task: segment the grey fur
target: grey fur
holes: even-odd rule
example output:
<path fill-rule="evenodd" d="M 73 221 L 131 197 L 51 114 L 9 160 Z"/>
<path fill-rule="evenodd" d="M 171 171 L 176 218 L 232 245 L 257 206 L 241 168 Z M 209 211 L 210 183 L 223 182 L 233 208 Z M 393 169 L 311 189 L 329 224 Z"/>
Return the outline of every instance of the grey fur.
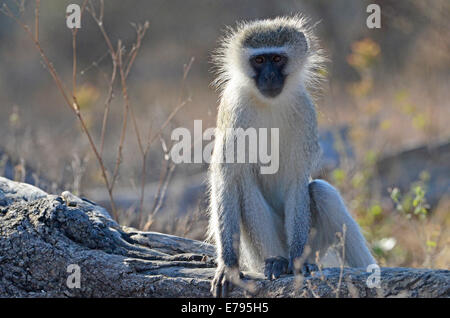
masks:
<path fill-rule="evenodd" d="M 210 194 L 210 214 L 209 237 L 216 242 L 218 270 L 212 284 L 212 290 L 215 296 L 226 296 L 229 282 L 235 280 L 238 267 L 263 272 L 266 259 L 277 260 L 281 257 L 289 260 L 289 269 L 297 269 L 296 262 L 307 257 L 304 249 L 308 244 L 312 249 L 309 260 L 316 250 L 323 255 L 345 223 L 347 227 L 346 263 L 352 266 L 366 266 L 375 262 L 368 249 L 357 225 L 348 213 L 340 196 L 335 189 L 323 181 L 310 182 L 310 176 L 320 158 L 315 107 L 306 85 L 314 81 L 314 71 L 322 67 L 323 58 L 315 38 L 303 17 L 296 16 L 288 18 L 279 18 L 241 24 L 226 37 L 215 60 L 219 70 L 218 79 L 221 95 L 216 132 L 216 139 L 209 176 Z M 219 163 L 224 154 L 224 146 L 235 141 L 225 133 L 227 128 L 279 128 L 279 144 L 280 160 L 279 171 L 272 175 L 259 174 L 260 163 L 231 164 Z M 266 49 L 283 49 L 288 53 L 289 61 L 286 67 L 287 77 L 282 93 L 274 98 L 265 98 L 259 93 L 251 79 L 251 70 L 248 66 L 248 49 Z M 319 235 L 310 238 L 311 225 Z M 274 265 L 277 270 L 285 267 L 281 262 Z M 301 34 L 306 38 L 307 46 L 302 45 Z"/>

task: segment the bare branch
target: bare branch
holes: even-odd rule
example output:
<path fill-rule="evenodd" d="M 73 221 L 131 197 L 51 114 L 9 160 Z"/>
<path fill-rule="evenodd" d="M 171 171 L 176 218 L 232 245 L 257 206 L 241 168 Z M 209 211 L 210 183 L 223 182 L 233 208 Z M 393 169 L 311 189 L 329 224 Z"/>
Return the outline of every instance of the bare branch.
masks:
<path fill-rule="evenodd" d="M 123 116 L 122 120 L 123 122 L 122 127 L 117 154 L 116 163 L 114 169 L 111 185 L 112 186 L 111 190 L 113 188 L 118 175 L 119 169 L 121 163 L 122 157 L 123 146 L 126 134 L 128 115 L 129 108 L 127 90 L 123 88 L 122 92 L 124 99 Z M 122 51 L 121 42 L 119 39 L 118 43 L 117 56 L 118 56 L 117 61 L 117 66 L 119 69 L 119 73 L 121 69 L 123 74 L 122 57 Z"/>
<path fill-rule="evenodd" d="M 117 71 L 117 64 L 115 60 L 112 60 L 113 65 L 113 69 L 111 77 L 108 88 L 108 93 L 104 106 L 104 112 L 102 124 L 100 143 L 100 153 L 103 153 L 105 135 L 106 131 L 106 127 L 110 106 L 113 96 L 113 89 Z"/>
<path fill-rule="evenodd" d="M 39 41 L 39 16 L 40 0 L 36 0 L 35 13 L 35 41 Z"/>
<path fill-rule="evenodd" d="M 164 177 L 160 179 L 160 185 L 158 189 L 158 193 L 155 202 L 155 204 L 152 210 L 144 227 L 144 231 L 148 231 L 153 223 L 155 215 L 158 213 L 164 201 L 165 194 L 167 190 L 167 189 L 175 168 L 176 168 L 176 165 L 171 162 L 167 161 L 167 168 L 164 174 L 163 173 Z"/>
<path fill-rule="evenodd" d="M 81 112 L 75 96 L 71 100 L 56 70 L 44 52 L 39 42 L 28 26 L 22 23 L 11 11 L 5 3 L 1 11 L 1 12 L 13 19 L 26 33 L 34 44 L 42 59 L 53 79 L 58 89 L 69 108 L 75 113 L 81 125 L 83 131 L 87 137 L 91 147 L 99 164 L 105 184 L 108 189 L 110 188 L 109 182 L 103 161 L 96 147 L 93 139 L 88 129 Z M 115 206 L 111 191 L 108 191 L 110 196 L 111 203 L 113 216 L 117 221 L 117 215 Z M 38 13 L 35 17 L 35 24 L 39 25 L 39 16 Z"/>
<path fill-rule="evenodd" d="M 136 31 L 137 35 L 136 43 L 132 48 L 129 54 L 129 61 L 128 59 L 125 75 L 125 77 L 128 77 L 128 75 L 136 57 L 139 50 L 141 46 L 142 40 L 144 38 L 145 34 L 149 27 L 149 23 L 150 22 L 146 21 L 143 26 L 139 25 L 136 27 Z"/>

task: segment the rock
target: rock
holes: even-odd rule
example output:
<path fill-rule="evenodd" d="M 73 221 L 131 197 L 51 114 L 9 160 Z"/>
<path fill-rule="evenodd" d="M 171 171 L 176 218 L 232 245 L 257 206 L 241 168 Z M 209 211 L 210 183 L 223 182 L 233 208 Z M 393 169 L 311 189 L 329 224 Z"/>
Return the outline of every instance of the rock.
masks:
<path fill-rule="evenodd" d="M 2 176 L 10 179 L 21 180 L 27 183 L 38 187 L 47 191 L 59 189 L 60 185 L 56 182 L 50 180 L 40 175 L 39 169 L 34 169 L 30 164 L 26 162 L 22 159 L 15 159 L 3 149 L 0 147 L 0 176 Z"/>
<path fill-rule="evenodd" d="M 197 241 L 160 233 L 139 231 L 135 229 L 119 226 L 103 208 L 88 200 L 84 200 L 65 192 L 60 196 L 48 194 L 32 186 L 0 178 L 0 194 L 4 203 L 0 207 L 0 297 L 210 297 L 210 283 L 215 270 L 213 245 Z M 258 297 L 335 297 L 337 292 L 339 297 L 450 297 L 450 270 L 439 270 L 400 268 L 381 268 L 380 288 L 368 288 L 366 282 L 370 274 L 363 269 L 351 268 L 341 268 L 328 268 L 307 277 L 298 278 L 288 275 L 273 281 L 266 280 L 260 274 L 244 273 L 245 288 L 234 288 L 231 297 L 253 296 Z M 78 272 L 80 280 L 77 284 Z"/>
<path fill-rule="evenodd" d="M 429 145 L 424 145 L 404 150 L 394 154 L 386 155 L 378 161 L 376 166 L 380 184 L 379 187 L 384 190 L 384 195 L 388 188 L 398 187 L 402 192 L 406 192 L 415 181 L 419 180 L 421 172 L 427 172 L 429 179 L 426 183 L 426 198 L 432 209 L 437 206 L 442 198 L 450 196 L 450 180 L 447 175 L 450 170 L 450 141 Z"/>

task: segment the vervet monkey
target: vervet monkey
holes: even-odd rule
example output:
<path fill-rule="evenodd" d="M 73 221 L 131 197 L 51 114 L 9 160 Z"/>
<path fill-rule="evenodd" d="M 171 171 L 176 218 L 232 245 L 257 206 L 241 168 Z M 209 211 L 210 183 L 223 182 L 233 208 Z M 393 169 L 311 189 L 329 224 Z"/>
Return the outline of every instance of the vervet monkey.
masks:
<path fill-rule="evenodd" d="M 310 176 L 318 164 L 320 156 L 315 106 L 307 89 L 320 78 L 319 71 L 324 60 L 316 39 L 313 35 L 307 21 L 300 16 L 262 20 L 239 24 L 236 29 L 229 29 L 213 59 L 219 73 L 215 82 L 221 93 L 216 132 L 216 137 L 209 174 L 210 208 L 209 237 L 215 240 L 218 266 L 211 290 L 215 297 L 227 296 L 230 285 L 239 279 L 239 268 L 263 272 L 268 279 L 277 278 L 282 274 L 306 272 L 308 263 L 313 263 L 317 251 L 323 256 L 330 245 L 336 242 L 336 234 L 342 232 L 345 223 L 345 264 L 352 267 L 365 267 L 375 262 L 357 225 L 347 210 L 338 191 L 328 183 L 322 180 L 311 181 Z M 225 163 L 226 145 L 234 145 L 236 137 L 226 133 L 228 128 L 241 128 L 245 130 L 251 128 L 279 128 L 279 168 L 276 174 L 260 174 L 260 163 Z M 307 245 L 310 249 L 309 255 L 303 255 Z"/>

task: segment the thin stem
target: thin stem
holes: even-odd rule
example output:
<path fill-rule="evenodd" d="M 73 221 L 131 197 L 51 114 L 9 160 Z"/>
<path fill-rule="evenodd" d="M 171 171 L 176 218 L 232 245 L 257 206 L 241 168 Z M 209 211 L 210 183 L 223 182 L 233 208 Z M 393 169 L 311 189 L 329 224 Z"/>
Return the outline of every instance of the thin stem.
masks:
<path fill-rule="evenodd" d="M 40 0 L 36 0 L 35 13 L 35 41 L 39 41 L 39 16 Z"/>
<path fill-rule="evenodd" d="M 106 131 L 107 118 L 108 118 L 110 106 L 113 96 L 113 88 L 116 76 L 117 66 L 117 64 L 115 60 L 113 60 L 113 69 L 110 82 L 109 83 L 109 88 L 107 97 L 105 101 L 104 108 L 104 113 L 103 117 L 101 134 L 100 151 L 101 155 L 103 152 L 105 135 Z"/>
<path fill-rule="evenodd" d="M 127 125 L 129 107 L 128 100 L 128 93 L 126 89 L 122 86 L 122 93 L 124 98 L 123 117 L 122 131 L 121 132 L 119 143 L 117 154 L 116 163 L 114 169 L 111 185 L 113 188 L 117 178 L 122 158 L 123 145 L 125 140 Z M 121 42 L 119 39 L 118 43 L 118 47 L 117 51 L 118 53 L 117 57 L 119 72 L 123 73 L 122 60 L 122 53 Z"/>
<path fill-rule="evenodd" d="M 36 34 L 33 34 L 28 26 L 24 24 L 18 19 L 14 15 L 6 5 L 3 5 L 2 12 L 15 21 L 26 33 L 34 44 L 56 85 L 64 100 L 68 106 L 76 115 L 81 125 L 83 131 L 87 137 L 90 145 L 100 166 L 102 174 L 106 187 L 109 189 L 109 183 L 105 167 L 102 159 L 96 147 L 92 137 L 89 131 L 82 115 L 78 104 L 76 98 L 70 99 L 58 74 L 52 63 L 49 60 L 36 37 Z M 113 215 L 113 218 L 117 219 L 117 215 L 114 201 L 112 196 L 112 192 L 108 191 L 110 197 Z M 39 24 L 39 12 L 37 9 L 35 19 L 38 26 Z"/>

